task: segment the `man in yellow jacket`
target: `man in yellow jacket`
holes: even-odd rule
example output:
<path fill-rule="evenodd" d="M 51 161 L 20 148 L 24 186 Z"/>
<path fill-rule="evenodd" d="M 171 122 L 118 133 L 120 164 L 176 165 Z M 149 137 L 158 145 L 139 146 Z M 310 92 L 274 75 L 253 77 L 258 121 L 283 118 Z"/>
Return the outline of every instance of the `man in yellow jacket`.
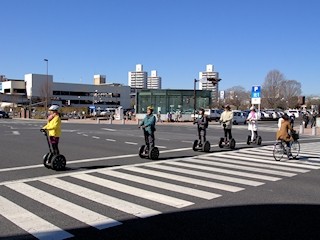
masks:
<path fill-rule="evenodd" d="M 52 148 L 53 152 L 55 155 L 59 154 L 59 149 L 58 147 L 59 141 L 61 134 L 61 120 L 60 115 L 58 111 L 59 110 L 59 106 L 57 105 L 52 105 L 49 109 L 50 115 L 49 115 L 47 124 L 41 129 L 43 129 L 48 131 L 49 138 Z"/>

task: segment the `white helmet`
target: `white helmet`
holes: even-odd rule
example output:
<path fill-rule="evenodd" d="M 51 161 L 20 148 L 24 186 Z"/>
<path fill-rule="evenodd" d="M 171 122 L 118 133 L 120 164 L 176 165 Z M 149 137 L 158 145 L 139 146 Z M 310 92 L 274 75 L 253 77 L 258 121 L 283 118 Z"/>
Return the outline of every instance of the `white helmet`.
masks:
<path fill-rule="evenodd" d="M 49 109 L 49 110 L 54 111 L 58 111 L 59 110 L 59 106 L 57 105 L 52 105 Z"/>

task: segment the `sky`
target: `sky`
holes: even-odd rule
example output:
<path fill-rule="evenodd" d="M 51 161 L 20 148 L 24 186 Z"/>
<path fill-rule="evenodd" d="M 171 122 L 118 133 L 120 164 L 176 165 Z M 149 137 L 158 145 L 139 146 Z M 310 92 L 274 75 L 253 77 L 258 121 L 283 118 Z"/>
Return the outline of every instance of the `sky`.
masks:
<path fill-rule="evenodd" d="M 295 80 L 301 83 L 303 95 L 320 95 L 319 81 L 320 77 L 320 1 L 316 0 L 80 0 L 0 0 L 0 73 L 10 79 L 24 79 L 24 75 L 29 73 L 46 74 L 47 64 L 43 59 L 48 59 L 48 73 L 54 77 L 54 82 L 82 83 L 93 84 L 93 75 L 98 74 L 106 75 L 107 82 L 128 84 L 128 71 L 135 71 L 136 64 L 142 64 L 144 69 L 150 76 L 153 69 L 162 77 L 162 89 L 193 89 L 194 79 L 198 79 L 200 71 L 205 71 L 207 64 L 212 64 L 221 79 L 218 90 L 223 90 L 240 85 L 250 92 L 252 85 L 262 85 L 269 71 L 278 70 L 289 80 Z"/>

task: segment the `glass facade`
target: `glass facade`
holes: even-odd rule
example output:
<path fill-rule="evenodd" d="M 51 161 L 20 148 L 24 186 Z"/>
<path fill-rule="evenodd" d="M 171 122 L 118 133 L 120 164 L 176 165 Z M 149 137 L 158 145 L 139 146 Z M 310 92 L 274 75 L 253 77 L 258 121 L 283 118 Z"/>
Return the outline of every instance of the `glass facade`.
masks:
<path fill-rule="evenodd" d="M 179 111 L 183 114 L 189 114 L 193 113 L 194 109 L 194 94 L 196 91 L 196 109 L 201 108 L 199 107 L 208 108 L 211 106 L 211 90 L 174 90 L 166 89 L 168 90 L 150 89 L 144 89 L 138 91 L 136 97 L 136 113 L 145 113 L 148 106 L 154 106 L 154 112 L 157 113 L 161 110 L 161 113 L 173 112 Z"/>

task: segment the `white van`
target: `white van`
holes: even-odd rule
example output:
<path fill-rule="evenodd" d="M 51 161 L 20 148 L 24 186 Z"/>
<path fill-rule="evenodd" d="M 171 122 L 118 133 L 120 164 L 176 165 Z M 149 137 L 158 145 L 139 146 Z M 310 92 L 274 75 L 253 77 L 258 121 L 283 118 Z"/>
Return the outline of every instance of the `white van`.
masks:
<path fill-rule="evenodd" d="M 233 124 L 235 125 L 242 124 L 246 124 L 247 114 L 246 112 L 239 110 L 232 110 L 233 114 Z"/>
<path fill-rule="evenodd" d="M 205 109 L 205 115 L 209 118 L 209 122 L 210 121 L 214 120 L 217 121 L 221 118 L 220 117 L 222 110 L 218 109 Z"/>

